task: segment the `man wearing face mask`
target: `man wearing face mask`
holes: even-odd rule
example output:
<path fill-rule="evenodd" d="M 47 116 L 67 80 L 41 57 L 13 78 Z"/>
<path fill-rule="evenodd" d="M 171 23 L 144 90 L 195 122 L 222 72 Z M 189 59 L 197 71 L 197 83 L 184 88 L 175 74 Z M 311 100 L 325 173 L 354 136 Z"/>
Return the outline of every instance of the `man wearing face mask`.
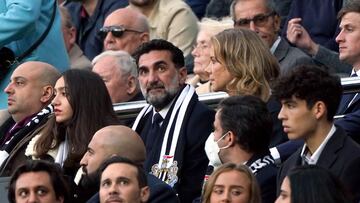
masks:
<path fill-rule="evenodd" d="M 251 169 L 258 181 L 261 190 L 262 202 L 274 202 L 276 198 L 276 182 L 277 168 L 271 155 L 268 148 L 272 130 L 272 120 L 265 103 L 258 98 L 253 96 L 233 96 L 224 100 L 219 104 L 214 123 L 214 131 L 209 137 L 205 145 L 205 150 L 210 162 L 209 164 L 216 168 L 222 164 L 227 163 L 245 164 Z"/>

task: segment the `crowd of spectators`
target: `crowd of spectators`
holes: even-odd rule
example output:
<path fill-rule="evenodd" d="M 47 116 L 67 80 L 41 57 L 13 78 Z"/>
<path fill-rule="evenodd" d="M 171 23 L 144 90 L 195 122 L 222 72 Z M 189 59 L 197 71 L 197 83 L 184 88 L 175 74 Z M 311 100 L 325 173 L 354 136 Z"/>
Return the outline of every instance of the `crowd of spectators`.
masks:
<path fill-rule="evenodd" d="M 356 93 L 343 93 L 340 77 L 360 77 L 360 0 L 280 0 L 64 0 L 0 0 L 0 70 L 0 162 L 0 182 L 8 181 L 6 188 L 0 187 L 0 195 L 7 194 L 9 202 L 86 202 L 90 203 L 121 202 L 177 203 L 200 202 L 204 203 L 227 202 L 253 203 L 282 202 L 360 202 L 360 189 L 356 186 L 360 181 L 360 96 Z M 116 116 L 114 105 L 142 100 L 147 103 L 134 118 Z M 227 95 L 214 110 L 201 102 L 198 95 L 222 92 Z"/>

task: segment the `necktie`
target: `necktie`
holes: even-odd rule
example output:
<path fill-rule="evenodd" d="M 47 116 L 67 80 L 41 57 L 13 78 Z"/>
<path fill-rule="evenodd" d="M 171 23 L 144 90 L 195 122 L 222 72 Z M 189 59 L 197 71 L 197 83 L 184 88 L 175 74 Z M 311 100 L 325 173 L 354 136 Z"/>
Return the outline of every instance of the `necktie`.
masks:
<path fill-rule="evenodd" d="M 339 114 L 344 114 L 346 110 L 351 104 L 354 99 L 355 99 L 358 94 L 359 93 L 351 93 L 343 95 L 342 99 L 341 100 L 340 106 L 341 112 L 340 110 Z M 356 71 L 355 73 L 354 73 L 349 77 L 357 77 Z"/>
<path fill-rule="evenodd" d="M 145 145 L 146 145 L 147 153 L 151 152 L 152 146 L 155 140 L 158 138 L 161 131 L 160 130 L 160 124 L 163 120 L 162 116 L 158 113 L 155 113 L 154 117 L 153 115 L 153 121 L 147 137 Z"/>

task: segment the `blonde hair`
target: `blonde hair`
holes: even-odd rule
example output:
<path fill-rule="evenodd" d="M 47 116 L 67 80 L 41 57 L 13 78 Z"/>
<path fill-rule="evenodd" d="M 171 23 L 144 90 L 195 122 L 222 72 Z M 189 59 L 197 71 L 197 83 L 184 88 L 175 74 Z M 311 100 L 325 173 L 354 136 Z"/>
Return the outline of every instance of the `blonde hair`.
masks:
<path fill-rule="evenodd" d="M 255 177 L 247 166 L 242 164 L 227 163 L 222 165 L 216 170 L 212 173 L 208 180 L 205 184 L 205 189 L 203 193 L 202 199 L 202 203 L 210 203 L 210 198 L 216 181 L 220 174 L 231 171 L 237 171 L 245 175 L 250 181 L 250 195 L 249 193 L 250 198 L 249 203 L 261 203 L 261 199 L 260 190 L 257 181 Z"/>
<path fill-rule="evenodd" d="M 229 72 L 234 78 L 233 80 L 229 82 L 226 88 L 227 92 L 234 95 L 252 95 L 260 97 L 265 102 L 270 98 L 270 92 L 271 82 L 277 78 L 279 74 L 279 65 L 276 58 L 271 54 L 269 49 L 256 33 L 247 29 L 237 28 L 239 29 L 231 29 L 225 30 L 211 38 L 211 43 L 213 47 L 215 57 Z"/>

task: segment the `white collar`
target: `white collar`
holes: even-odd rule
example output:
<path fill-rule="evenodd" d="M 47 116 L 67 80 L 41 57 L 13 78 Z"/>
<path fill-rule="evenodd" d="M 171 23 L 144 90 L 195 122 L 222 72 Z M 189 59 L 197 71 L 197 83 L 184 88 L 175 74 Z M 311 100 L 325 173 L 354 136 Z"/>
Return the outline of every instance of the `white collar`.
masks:
<path fill-rule="evenodd" d="M 326 136 L 324 140 L 323 140 L 321 144 L 311 156 L 310 156 L 306 143 L 304 145 L 301 152 L 301 157 L 305 159 L 307 163 L 311 165 L 315 165 L 317 162 L 321 154 L 329 139 L 332 137 L 336 130 L 336 128 L 333 124 L 329 132 Z"/>
<path fill-rule="evenodd" d="M 270 50 L 270 51 L 273 55 L 278 46 L 281 40 L 281 38 L 279 35 L 271 47 Z"/>

